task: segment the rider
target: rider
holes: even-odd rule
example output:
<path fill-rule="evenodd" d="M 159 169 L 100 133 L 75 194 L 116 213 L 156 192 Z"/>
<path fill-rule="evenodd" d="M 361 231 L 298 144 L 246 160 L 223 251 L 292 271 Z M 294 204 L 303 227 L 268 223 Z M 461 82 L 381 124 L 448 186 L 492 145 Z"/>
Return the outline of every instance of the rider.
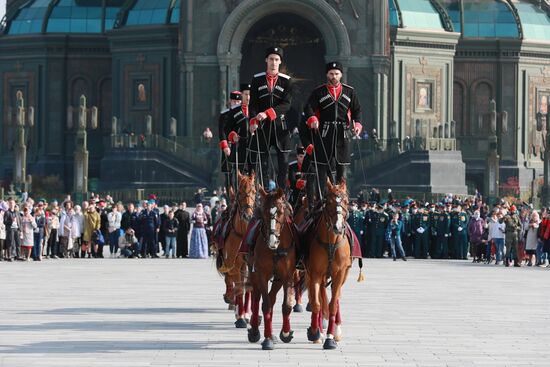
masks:
<path fill-rule="evenodd" d="M 304 161 L 305 153 L 305 149 L 301 146 L 296 147 L 296 161 L 291 162 L 288 169 L 289 183 L 290 196 L 289 201 L 292 206 L 295 210 L 300 204 L 302 196 L 305 186 Z"/>
<path fill-rule="evenodd" d="M 271 47 L 266 50 L 265 59 L 267 71 L 255 74 L 251 82 L 249 111 L 250 121 L 250 132 L 256 136 L 251 138 L 250 152 L 251 150 L 250 162 L 251 166 L 259 165 L 260 172 L 258 176 L 264 185 L 268 183 L 268 166 L 270 150 L 274 148 L 277 154 L 278 170 L 276 177 L 278 186 L 284 188 L 286 184 L 289 154 L 291 150 L 290 129 L 285 118 L 291 106 L 292 82 L 290 76 L 284 74 L 279 71 L 283 56 L 283 50 L 279 47 Z"/>
<path fill-rule="evenodd" d="M 234 186 L 237 168 L 242 171 L 245 167 L 246 157 L 246 151 L 248 140 L 247 118 L 242 105 L 242 92 L 238 91 L 230 92 L 229 108 L 222 111 L 219 120 L 219 146 L 222 151 L 221 166 L 221 170 L 225 175 L 225 186 L 228 193 L 230 192 L 230 187 Z M 235 166 L 238 158 L 238 163 L 236 168 Z"/>
<path fill-rule="evenodd" d="M 353 135 L 360 135 L 362 130 L 361 117 L 361 107 L 354 89 L 348 85 L 341 83 L 343 68 L 342 63 L 334 61 L 327 64 L 326 69 L 327 83 L 316 88 L 311 94 L 304 110 L 306 119 L 305 123 L 309 129 L 301 139 L 308 143 L 306 151 L 313 159 L 312 165 L 317 170 L 319 186 L 314 189 L 314 180 L 307 180 L 307 192 L 308 202 L 311 208 L 314 202 L 313 190 L 316 190 L 316 198 L 321 198 L 325 190 L 327 175 L 332 182 L 338 183 L 346 176 L 346 168 L 350 163 L 349 143 Z M 332 168 L 336 169 L 336 178 L 333 177 Z"/>

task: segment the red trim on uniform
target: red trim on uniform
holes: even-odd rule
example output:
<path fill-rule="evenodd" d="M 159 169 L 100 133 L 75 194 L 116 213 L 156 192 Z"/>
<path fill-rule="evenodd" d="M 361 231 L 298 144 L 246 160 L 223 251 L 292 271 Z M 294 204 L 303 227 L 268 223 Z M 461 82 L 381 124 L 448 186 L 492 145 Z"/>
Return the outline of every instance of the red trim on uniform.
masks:
<path fill-rule="evenodd" d="M 332 97 L 336 100 L 338 100 L 342 92 L 342 85 L 340 84 L 337 86 L 328 85 L 327 83 L 327 88 Z"/>
<path fill-rule="evenodd" d="M 219 142 L 219 146 L 221 150 L 225 150 L 224 149 L 229 147 L 227 140 L 223 140 Z"/>
<path fill-rule="evenodd" d="M 249 114 L 248 105 L 241 105 L 243 113 L 246 117 L 249 117 Z"/>
<path fill-rule="evenodd" d="M 308 155 L 312 155 L 314 150 L 314 148 L 313 144 L 309 144 L 306 148 L 305 150 Z"/>
<path fill-rule="evenodd" d="M 306 181 L 302 179 L 300 179 L 296 181 L 296 188 L 299 189 L 303 189 L 305 187 Z"/>
<path fill-rule="evenodd" d="M 249 120 L 251 121 L 249 122 L 250 126 L 255 125 L 257 126 L 258 125 L 258 121 L 256 117 L 253 118 Z"/>
<path fill-rule="evenodd" d="M 302 163 L 298 162 L 297 163 L 297 168 L 300 173 L 302 170 Z"/>
<path fill-rule="evenodd" d="M 228 136 L 228 138 L 229 142 L 234 143 L 235 143 L 238 136 L 238 135 L 235 131 L 231 131 Z"/>
<path fill-rule="evenodd" d="M 274 75 L 270 75 L 270 74 L 266 72 L 266 78 L 269 90 L 271 91 L 273 90 L 278 78 L 278 74 Z"/>
<path fill-rule="evenodd" d="M 316 122 L 318 123 L 319 121 L 317 117 L 318 116 L 311 116 L 307 119 L 306 123 L 309 128 L 311 128 L 312 125 Z"/>
<path fill-rule="evenodd" d="M 274 109 L 272 108 L 270 108 L 265 111 L 264 111 L 270 120 L 273 121 L 276 119 L 277 115 Z"/>

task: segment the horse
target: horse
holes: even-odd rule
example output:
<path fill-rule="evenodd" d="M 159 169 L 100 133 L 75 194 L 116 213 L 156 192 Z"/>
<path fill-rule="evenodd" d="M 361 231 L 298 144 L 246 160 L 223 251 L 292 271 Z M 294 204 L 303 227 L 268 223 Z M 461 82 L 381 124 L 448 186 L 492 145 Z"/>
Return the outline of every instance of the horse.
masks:
<path fill-rule="evenodd" d="M 342 287 L 346 280 L 352 264 L 351 244 L 346 231 L 346 220 L 348 212 L 349 199 L 345 179 L 335 186 L 327 179 L 327 192 L 321 213 L 316 223 L 313 231 L 309 231 L 306 240 L 309 245 L 309 253 L 306 264 L 309 300 L 312 312 L 310 326 L 307 331 L 307 339 L 317 344 L 321 342 L 323 314 L 328 313 L 328 327 L 323 349 L 335 349 L 342 336 L 340 309 L 339 303 Z M 330 303 L 328 303 L 325 287 L 329 285 L 329 279 L 331 283 L 331 296 Z M 363 281 L 362 273 L 357 281 Z"/>
<path fill-rule="evenodd" d="M 226 292 L 223 300 L 229 303 L 234 300 L 236 319 L 235 326 L 238 328 L 247 328 L 246 316 L 247 306 L 245 305 L 247 297 L 244 294 L 244 281 L 247 271 L 247 266 L 245 255 L 239 251 L 250 221 L 253 217 L 256 199 L 255 173 L 248 175 L 244 175 L 237 171 L 238 185 L 238 191 L 236 195 L 231 187 L 230 190 L 230 197 L 233 204 L 228 225 L 228 233 L 223 246 L 218 256 L 218 271 L 225 276 Z"/>
<path fill-rule="evenodd" d="M 294 273 L 294 284 L 295 304 L 293 308 L 293 312 L 299 313 L 303 312 L 302 301 L 302 296 L 305 279 L 305 271 L 302 269 L 296 269 Z M 304 195 L 301 199 L 300 205 L 294 210 L 294 215 L 293 219 L 296 226 L 298 227 L 305 221 L 307 213 L 307 199 Z"/>
<path fill-rule="evenodd" d="M 250 274 L 250 280 L 252 284 L 252 315 L 248 332 L 248 341 L 254 343 L 260 341 L 259 320 L 259 306 L 261 298 L 264 327 L 264 340 L 262 344 L 262 350 L 274 350 L 274 338 L 272 332 L 272 323 L 273 309 L 278 291 L 283 287 L 284 297 L 282 308 L 283 320 L 283 326 L 279 336 L 283 342 L 288 343 L 293 339 L 293 332 L 290 325 L 290 316 L 292 309 L 293 278 L 296 262 L 297 235 L 292 222 L 291 208 L 286 200 L 283 190 L 279 188 L 273 192 L 268 193 L 260 186 L 259 191 L 261 198 L 262 220 L 251 257 L 252 268 Z M 273 278 L 271 289 L 269 289 L 269 281 Z"/>

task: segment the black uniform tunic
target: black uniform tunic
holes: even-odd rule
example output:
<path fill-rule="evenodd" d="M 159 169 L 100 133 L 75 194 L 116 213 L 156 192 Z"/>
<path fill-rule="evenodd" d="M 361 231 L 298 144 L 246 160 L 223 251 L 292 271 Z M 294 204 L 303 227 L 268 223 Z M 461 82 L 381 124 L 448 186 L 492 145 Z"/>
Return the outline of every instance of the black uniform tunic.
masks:
<path fill-rule="evenodd" d="M 229 157 L 226 157 L 222 150 L 221 163 L 221 171 L 225 173 L 230 172 L 232 167 L 236 161 L 236 152 L 238 151 L 239 169 L 242 171 L 245 165 L 248 142 L 248 119 L 244 113 L 241 105 L 222 111 L 219 120 L 219 132 L 220 148 L 225 140 L 228 143 L 229 134 L 234 130 L 239 136 L 239 140 L 237 144 L 238 148 L 237 150 L 235 145 L 231 146 L 231 153 Z"/>

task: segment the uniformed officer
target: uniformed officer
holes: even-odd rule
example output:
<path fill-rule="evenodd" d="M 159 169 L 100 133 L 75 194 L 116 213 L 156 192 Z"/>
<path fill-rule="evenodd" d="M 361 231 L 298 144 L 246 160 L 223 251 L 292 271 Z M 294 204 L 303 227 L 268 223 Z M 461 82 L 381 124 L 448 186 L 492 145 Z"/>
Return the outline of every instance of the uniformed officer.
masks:
<path fill-rule="evenodd" d="M 359 240 L 362 251 L 364 248 L 364 222 L 365 218 L 364 214 L 358 206 L 356 202 L 352 202 L 350 206 L 350 210 L 349 215 L 347 220 L 351 228 L 354 232 Z"/>
<path fill-rule="evenodd" d="M 250 163 L 253 167 L 259 166 L 260 172 L 259 177 L 263 184 L 267 186 L 270 157 L 270 151 L 273 147 L 277 154 L 277 165 L 276 180 L 279 187 L 284 188 L 287 180 L 289 154 L 291 150 L 291 142 L 290 135 L 294 127 L 288 125 L 284 115 L 290 110 L 291 104 L 292 84 L 291 77 L 278 71 L 283 58 L 283 50 L 279 47 L 271 47 L 266 50 L 266 59 L 267 71 L 255 74 L 250 84 L 250 103 L 248 108 L 250 117 L 250 132 L 255 136 L 251 138 L 250 151 Z"/>
<path fill-rule="evenodd" d="M 433 257 L 443 259 L 447 259 L 449 255 L 448 252 L 448 243 L 450 235 L 450 217 L 444 206 L 440 205 L 439 214 L 436 227 L 437 229 L 437 247 Z"/>
<path fill-rule="evenodd" d="M 230 92 L 230 104 L 228 109 L 222 111 L 219 120 L 219 146 L 222 151 L 221 164 L 221 170 L 225 175 L 225 183 L 227 192 L 229 193 L 229 189 L 235 182 L 237 157 L 238 155 L 238 168 L 241 172 L 245 169 L 248 138 L 247 118 L 242 107 L 242 93 L 239 91 Z"/>
<path fill-rule="evenodd" d="M 240 90 L 242 97 L 242 101 L 241 105 L 243 112 L 248 119 L 249 116 L 249 111 L 250 93 L 250 89 L 251 87 L 249 83 L 242 83 L 240 86 Z"/>
<path fill-rule="evenodd" d="M 512 260 L 512 252 L 514 252 L 514 266 L 520 266 L 519 249 L 519 237 L 521 229 L 521 222 L 517 213 L 516 207 L 513 204 L 504 218 L 505 230 L 505 235 L 506 255 L 505 264 L 508 268 Z"/>
<path fill-rule="evenodd" d="M 452 216 L 451 223 L 451 230 L 453 246 L 453 250 L 454 258 L 459 259 L 466 260 L 468 251 L 468 242 L 467 233 L 468 217 L 465 211 L 462 210 L 461 205 L 457 205 L 455 209 L 455 214 L 457 215 Z"/>
<path fill-rule="evenodd" d="M 308 200 L 312 200 L 314 190 L 319 191 L 319 186 L 324 190 L 327 175 L 333 183 L 339 183 L 345 176 L 347 167 L 350 163 L 350 153 L 349 144 L 353 135 L 358 135 L 362 132 L 361 115 L 361 108 L 356 93 L 352 87 L 341 83 L 343 68 L 342 64 L 338 62 L 329 62 L 326 67 L 327 83 L 318 87 L 312 92 L 304 109 L 309 135 L 306 131 L 305 136 L 301 137 L 303 142 L 310 142 L 306 147 L 306 152 L 314 158 L 313 167 L 317 168 L 319 184 L 316 188 L 313 182 L 308 182 Z M 336 177 L 332 177 L 332 167 L 336 172 Z M 321 197 L 321 193 L 317 192 L 317 198 Z"/>
<path fill-rule="evenodd" d="M 384 206 L 380 204 L 377 204 L 377 214 L 376 219 L 374 223 L 374 230 L 373 253 L 373 257 L 379 258 L 383 257 L 385 247 L 384 246 L 386 236 L 386 232 L 387 226 L 389 222 L 389 218 L 388 214 L 384 210 Z"/>
<path fill-rule="evenodd" d="M 369 202 L 364 214 L 364 227 L 366 230 L 364 236 L 364 240 L 365 250 L 363 253 L 365 257 L 374 258 L 374 247 L 375 227 L 375 223 L 377 220 L 378 214 L 375 209 L 374 202 Z"/>
<path fill-rule="evenodd" d="M 434 255 L 438 246 L 437 241 L 437 230 L 436 225 L 439 218 L 439 212 L 437 207 L 435 203 L 431 203 L 429 209 L 430 231 L 430 238 L 429 253 L 432 259 Z"/>
<path fill-rule="evenodd" d="M 403 247 L 406 254 L 412 254 L 413 244 L 413 237 L 414 239 L 412 228 L 412 220 L 411 215 L 409 209 L 409 202 L 404 202 L 401 207 L 401 218 L 403 222 Z"/>
<path fill-rule="evenodd" d="M 430 225 L 429 220 L 429 216 L 426 209 L 423 206 L 413 217 L 413 227 L 415 234 L 415 258 L 421 258 L 426 259 L 428 252 L 430 231 L 429 230 Z"/>

